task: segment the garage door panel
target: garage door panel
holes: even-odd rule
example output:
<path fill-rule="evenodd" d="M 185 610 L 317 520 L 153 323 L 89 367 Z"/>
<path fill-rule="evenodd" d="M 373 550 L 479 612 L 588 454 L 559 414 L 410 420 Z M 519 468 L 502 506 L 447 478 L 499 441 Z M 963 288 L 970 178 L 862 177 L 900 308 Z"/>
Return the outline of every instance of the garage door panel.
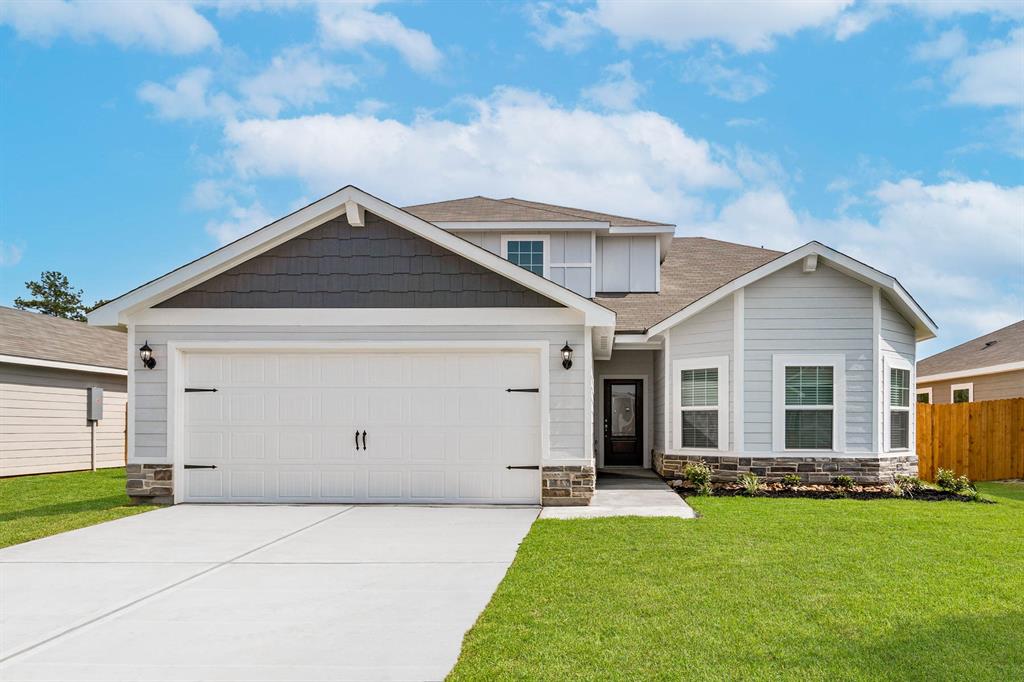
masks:
<path fill-rule="evenodd" d="M 507 393 L 505 388 L 533 388 L 539 375 L 537 354 L 524 352 L 254 353 L 187 354 L 185 372 L 190 384 L 217 389 L 217 393 L 189 393 L 185 400 L 185 463 L 217 463 L 218 469 L 186 471 L 185 499 L 197 501 L 248 502 L 498 502 L 537 503 L 540 489 L 539 472 L 505 469 L 509 465 L 537 465 L 540 457 L 540 395 L 529 393 Z M 366 449 L 356 448 L 355 431 L 366 432 Z"/>

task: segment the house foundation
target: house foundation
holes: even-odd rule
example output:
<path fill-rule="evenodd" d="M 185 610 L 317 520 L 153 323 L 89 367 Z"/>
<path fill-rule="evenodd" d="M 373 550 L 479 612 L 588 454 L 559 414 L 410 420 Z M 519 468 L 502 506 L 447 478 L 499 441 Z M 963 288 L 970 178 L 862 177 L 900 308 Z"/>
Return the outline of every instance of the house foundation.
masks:
<path fill-rule="evenodd" d="M 895 476 L 918 476 L 918 459 L 916 455 L 899 455 L 876 457 L 806 457 L 784 456 L 745 457 L 731 456 L 705 456 L 670 454 L 655 452 L 653 462 L 655 471 L 665 478 L 681 478 L 686 464 L 703 462 L 711 468 L 713 482 L 730 482 L 738 480 L 744 473 L 751 472 L 770 482 L 779 481 L 787 474 L 797 474 L 805 483 L 830 483 L 835 476 L 846 475 L 863 484 L 891 483 Z"/>

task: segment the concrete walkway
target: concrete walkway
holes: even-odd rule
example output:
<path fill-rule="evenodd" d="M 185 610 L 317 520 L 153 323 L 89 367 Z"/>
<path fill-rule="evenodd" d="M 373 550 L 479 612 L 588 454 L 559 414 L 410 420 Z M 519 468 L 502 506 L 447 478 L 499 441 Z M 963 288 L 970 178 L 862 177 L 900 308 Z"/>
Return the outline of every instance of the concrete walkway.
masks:
<path fill-rule="evenodd" d="M 598 472 L 596 490 L 591 505 L 583 507 L 544 507 L 541 513 L 540 518 L 565 519 L 628 516 L 695 518 L 694 510 L 659 477 L 651 470 L 634 468 L 624 469 L 603 469 Z"/>
<path fill-rule="evenodd" d="M 261 682 L 348 680 L 443 680 L 456 661 L 463 636 L 490 599 L 537 514 L 537 508 L 489 507 L 180 505 L 81 529 L 0 550 L 0 678 L 6 682 L 33 680 L 139 682 L 201 680 Z"/>

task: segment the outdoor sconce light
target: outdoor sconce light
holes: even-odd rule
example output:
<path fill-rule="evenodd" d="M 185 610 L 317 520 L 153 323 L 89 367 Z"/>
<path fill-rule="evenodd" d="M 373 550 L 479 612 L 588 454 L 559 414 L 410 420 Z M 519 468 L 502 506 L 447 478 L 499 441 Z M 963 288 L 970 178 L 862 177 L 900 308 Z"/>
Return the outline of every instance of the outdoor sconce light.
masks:
<path fill-rule="evenodd" d="M 148 346 L 148 339 L 145 344 L 139 349 L 142 363 L 147 369 L 152 369 L 157 365 L 156 361 L 152 356 L 152 349 Z"/>
<path fill-rule="evenodd" d="M 573 362 L 572 363 L 573 350 L 567 341 L 561 350 L 563 368 L 567 370 L 571 369 Z"/>

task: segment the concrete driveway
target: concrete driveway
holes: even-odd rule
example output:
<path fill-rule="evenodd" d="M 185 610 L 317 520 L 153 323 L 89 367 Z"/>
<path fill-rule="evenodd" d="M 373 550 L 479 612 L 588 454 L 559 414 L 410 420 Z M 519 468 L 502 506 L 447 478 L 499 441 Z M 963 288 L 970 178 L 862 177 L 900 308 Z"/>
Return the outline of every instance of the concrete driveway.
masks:
<path fill-rule="evenodd" d="M 441 680 L 456 662 L 463 636 L 487 603 L 539 511 L 534 508 L 500 508 L 360 506 L 212 506 L 182 505 L 123 519 L 0 550 L 0 679 L 77 681 L 226 680 L 267 681 L 304 680 Z"/>

